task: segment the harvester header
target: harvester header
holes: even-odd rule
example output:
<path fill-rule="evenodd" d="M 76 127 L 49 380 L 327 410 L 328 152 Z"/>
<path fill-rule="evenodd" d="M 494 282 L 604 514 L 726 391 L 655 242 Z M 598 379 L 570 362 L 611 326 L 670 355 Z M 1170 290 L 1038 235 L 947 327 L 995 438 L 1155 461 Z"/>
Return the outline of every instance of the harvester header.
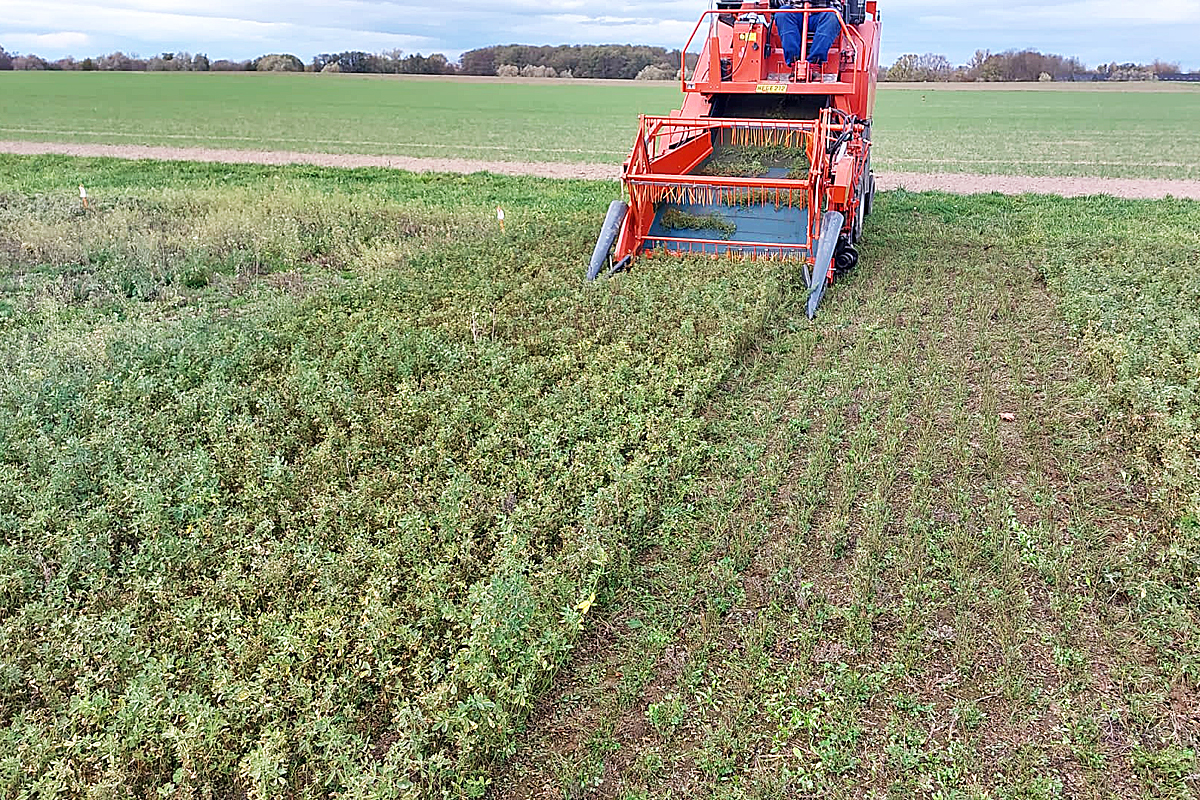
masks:
<path fill-rule="evenodd" d="M 880 25 L 876 1 L 786 3 L 719 0 L 716 8 L 702 13 L 681 57 L 682 106 L 668 116 L 641 116 L 633 150 L 623 166 L 622 180 L 626 197 L 611 204 L 589 268 L 588 279 L 627 268 L 637 257 L 651 251 L 731 257 L 769 257 L 801 260 L 809 291 L 808 313 L 812 318 L 828 284 L 858 261 L 856 245 L 875 192 L 870 163 L 871 125 L 878 68 Z"/>

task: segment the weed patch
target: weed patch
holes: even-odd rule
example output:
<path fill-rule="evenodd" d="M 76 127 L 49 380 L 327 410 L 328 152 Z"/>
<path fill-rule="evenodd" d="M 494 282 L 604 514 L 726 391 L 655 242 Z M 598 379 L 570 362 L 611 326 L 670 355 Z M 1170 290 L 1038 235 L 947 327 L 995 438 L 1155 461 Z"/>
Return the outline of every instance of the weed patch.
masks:
<path fill-rule="evenodd" d="M 1080 230 L 1069 207 L 1060 209 L 1054 223 L 1065 233 L 1042 271 L 1047 282 L 1061 295 L 1063 312 L 1084 340 L 1094 402 L 1106 414 L 1130 459 L 1125 481 L 1143 484 L 1164 520 L 1164 529 L 1152 537 L 1135 537 L 1122 544 L 1121 554 L 1104 577 L 1114 588 L 1139 601 L 1150 594 L 1200 607 L 1200 313 L 1200 270 L 1200 237 L 1194 224 L 1194 203 L 1165 201 L 1154 205 L 1154 213 L 1131 213 L 1130 205 L 1098 200 L 1104 207 L 1104 223 Z M 1109 264 L 1108 269 L 1095 269 L 1096 262 Z M 1200 679 L 1197 666 L 1188 667 Z"/>
<path fill-rule="evenodd" d="M 634 274 L 590 286 L 580 279 L 595 227 L 593 215 L 497 186 L 490 176 L 452 180 L 390 175 L 378 194 L 329 189 L 319 197 L 299 169 L 273 189 L 127 188 L 81 216 L 66 197 L 10 194 L 0 212 L 0 295 L 5 301 L 0 363 L 0 785 L 4 794 L 65 792 L 96 785 L 139 796 L 179 792 L 260 797 L 307 793 L 373 796 L 384 786 L 419 796 L 476 795 L 487 786 L 487 765 L 512 749 L 512 732 L 569 651 L 605 581 L 624 570 L 657 517 L 660 489 L 699 458 L 699 409 L 774 310 L 786 281 L 756 265 L 648 259 Z M 461 205 L 446 197 L 509 192 L 508 232 L 496 230 L 490 202 Z"/>

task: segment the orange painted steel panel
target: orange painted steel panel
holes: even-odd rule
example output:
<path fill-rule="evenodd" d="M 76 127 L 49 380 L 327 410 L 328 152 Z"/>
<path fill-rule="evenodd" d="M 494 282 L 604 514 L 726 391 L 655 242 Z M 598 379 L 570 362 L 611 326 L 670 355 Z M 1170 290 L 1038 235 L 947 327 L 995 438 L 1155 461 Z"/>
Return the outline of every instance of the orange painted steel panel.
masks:
<path fill-rule="evenodd" d="M 866 136 L 874 106 L 881 30 L 877 0 L 867 0 L 867 20 L 851 26 L 831 8 L 770 9 L 766 0 L 744 0 L 740 9 L 711 9 L 702 13 L 681 54 L 683 106 L 669 116 L 641 116 L 636 141 L 622 172 L 630 208 L 616 245 L 616 258 L 640 253 L 661 203 L 735 204 L 758 203 L 807 208 L 807 242 L 818 241 L 823 208 L 843 210 L 847 232 L 860 199 L 856 194 L 871 146 Z M 805 180 L 693 174 L 719 143 L 723 146 L 803 146 L 811 167 Z M 822 66 L 807 63 L 808 38 L 801 36 L 801 58 L 790 66 L 785 63 L 774 15 L 804 14 L 802 30 L 807 33 L 812 14 L 835 13 L 841 30 Z M 797 95 L 814 97 L 822 107 L 816 119 L 717 117 L 731 95 L 762 96 L 765 110 L 777 95 L 780 109 L 800 108 L 785 101 Z M 745 248 L 748 254 L 792 251 L 813 265 L 811 248 L 768 242 L 711 242 L 688 238 L 687 249 L 706 243 Z M 839 159 L 831 166 L 832 153 Z"/>
<path fill-rule="evenodd" d="M 853 158 L 843 158 L 834 166 L 834 179 L 830 191 L 830 199 L 832 204 L 840 206 L 846 205 L 851 200 L 853 179 L 855 164 Z"/>
<path fill-rule="evenodd" d="M 650 162 L 650 168 L 653 173 L 684 174 L 689 173 L 712 154 L 713 150 L 711 138 L 706 135 L 698 135 L 668 151 L 665 155 L 660 156 Z"/>

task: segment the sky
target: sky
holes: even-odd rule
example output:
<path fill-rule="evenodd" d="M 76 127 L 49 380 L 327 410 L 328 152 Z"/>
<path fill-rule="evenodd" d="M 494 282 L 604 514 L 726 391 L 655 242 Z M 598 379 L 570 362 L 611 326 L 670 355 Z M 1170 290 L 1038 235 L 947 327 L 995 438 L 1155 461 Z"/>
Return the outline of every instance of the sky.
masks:
<path fill-rule="evenodd" d="M 0 20 L 0 45 L 10 52 L 34 53 L 53 60 L 70 54 L 79 58 L 118 50 L 146 57 L 165 51 L 205 52 L 212 58 L 246 59 L 273 52 L 291 52 L 307 62 L 315 53 L 351 50 L 443 53 L 455 60 L 464 50 L 494 44 L 637 43 L 677 48 L 684 44 L 707 0 L 495 0 L 491 3 L 429 3 L 416 0 L 45 0 L 5 0 Z M 1001 50 L 1030 48 L 1081 58 L 1086 64 L 1162 59 L 1200 70 L 1200 0 L 1081 0 L 1033 2 L 1026 0 L 879 0 L 884 31 L 881 61 L 887 64 L 903 53 L 941 53 L 955 63 L 965 63 L 977 49 Z"/>

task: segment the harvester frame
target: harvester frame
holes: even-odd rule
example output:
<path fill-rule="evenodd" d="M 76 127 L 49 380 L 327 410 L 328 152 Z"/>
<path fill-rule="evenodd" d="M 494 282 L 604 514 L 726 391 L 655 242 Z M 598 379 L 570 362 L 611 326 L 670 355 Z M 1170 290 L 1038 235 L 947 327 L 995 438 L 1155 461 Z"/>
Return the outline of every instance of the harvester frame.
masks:
<path fill-rule="evenodd" d="M 718 8 L 703 12 L 681 56 L 682 107 L 668 116 L 641 116 L 635 144 L 621 171 L 625 199 L 612 202 L 593 255 L 587 278 L 619 272 L 645 252 L 801 260 L 808 293 L 808 314 L 812 318 L 828 284 L 858 261 L 856 246 L 873 201 L 874 179 L 870 165 L 871 125 L 878 61 L 880 24 L 876 1 L 849 0 L 844 11 L 823 0 L 804 1 L 793 7 L 776 7 L 778 0 L 718 0 Z M 802 176 L 777 166 L 746 175 L 714 173 L 710 168 L 721 154 L 739 149 L 802 154 L 808 170 Z M 669 230 L 670 214 L 701 220 L 685 230 Z M 689 64 L 688 53 L 707 24 L 700 56 Z M 717 230 L 702 226 L 718 218 L 736 221 Z M 689 213 L 711 211 L 706 217 Z"/>

